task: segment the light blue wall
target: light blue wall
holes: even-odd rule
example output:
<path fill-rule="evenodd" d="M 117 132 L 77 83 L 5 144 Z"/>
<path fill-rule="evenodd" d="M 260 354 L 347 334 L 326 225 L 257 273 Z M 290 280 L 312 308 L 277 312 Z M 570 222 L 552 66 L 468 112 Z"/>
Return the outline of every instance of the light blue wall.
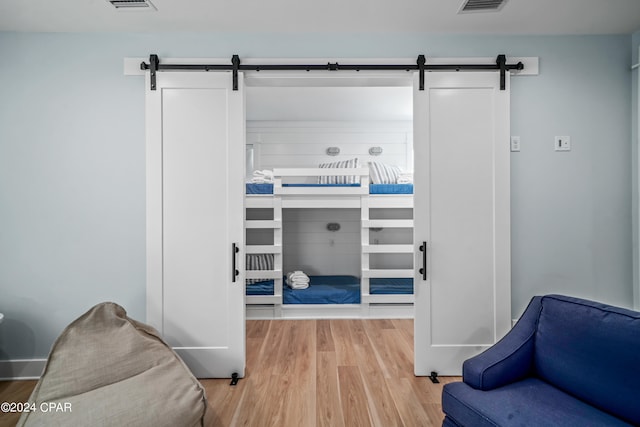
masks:
<path fill-rule="evenodd" d="M 631 115 L 632 119 L 632 157 L 633 163 L 632 168 L 633 172 L 632 191 L 633 195 L 632 200 L 633 236 L 633 272 L 634 294 L 634 308 L 640 311 L 640 230 L 639 226 L 640 214 L 639 194 L 640 182 L 640 174 L 638 174 L 638 168 L 640 151 L 638 149 L 640 145 L 638 123 L 640 120 L 640 103 L 639 80 L 640 68 L 636 68 L 632 73 L 632 111 Z M 632 64 L 637 64 L 640 60 L 639 52 L 640 46 L 640 30 L 632 35 L 632 43 L 631 50 Z"/>
<path fill-rule="evenodd" d="M 553 292 L 593 298 L 625 306 L 632 306 L 632 189 L 630 36 L 509 37 L 487 36 L 438 36 L 419 34 L 292 34 L 32 34 L 0 33 L 0 278 L 0 310 L 7 318 L 0 328 L 0 359 L 43 358 L 64 326 L 99 301 L 112 300 L 124 306 L 132 317 L 145 319 L 145 180 L 143 79 L 123 75 L 123 58 L 157 53 L 162 57 L 264 57 L 414 57 L 421 53 L 433 56 L 492 56 L 499 54 L 540 57 L 540 76 L 512 79 L 512 135 L 521 135 L 522 152 L 512 154 L 513 315 L 518 316 L 532 295 Z M 573 150 L 567 154 L 553 152 L 553 135 L 571 135 Z"/>

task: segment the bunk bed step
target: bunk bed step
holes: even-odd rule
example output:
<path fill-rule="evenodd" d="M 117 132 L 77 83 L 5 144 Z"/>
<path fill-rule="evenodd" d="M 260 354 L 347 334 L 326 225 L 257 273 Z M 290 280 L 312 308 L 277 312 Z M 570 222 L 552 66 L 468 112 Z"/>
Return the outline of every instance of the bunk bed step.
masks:
<path fill-rule="evenodd" d="M 412 278 L 415 274 L 413 269 L 362 269 L 362 277 L 367 278 Z"/>
<path fill-rule="evenodd" d="M 282 300 L 282 295 L 257 295 L 255 296 L 246 296 L 246 304 L 262 305 L 265 304 L 281 304 Z"/>
<path fill-rule="evenodd" d="M 325 195 L 329 196 L 338 195 L 363 195 L 368 194 L 368 187 L 280 187 L 276 186 L 274 189 L 274 195 Z"/>
<path fill-rule="evenodd" d="M 363 253 L 413 253 L 414 249 L 412 244 L 376 244 L 374 245 L 363 245 L 362 248 Z"/>
<path fill-rule="evenodd" d="M 371 304 L 411 304 L 415 302 L 415 298 L 413 294 L 387 294 L 373 295 L 367 294 L 362 296 L 362 301 Z"/>
<path fill-rule="evenodd" d="M 317 196 L 313 197 L 298 196 L 290 198 L 284 198 L 282 201 L 282 208 L 350 208 L 361 209 L 361 196 L 352 197 L 348 196 L 334 197 L 319 197 Z"/>
<path fill-rule="evenodd" d="M 282 270 L 245 270 L 245 279 L 282 279 L 283 273 L 282 275 Z"/>
<path fill-rule="evenodd" d="M 413 228 L 414 224 L 414 219 L 404 219 L 402 220 L 363 220 L 361 225 L 365 228 Z"/>
<path fill-rule="evenodd" d="M 247 254 L 264 254 L 269 253 L 278 254 L 282 253 L 282 245 L 246 245 L 245 252 Z"/>
<path fill-rule="evenodd" d="M 413 208 L 414 204 L 413 199 L 413 195 L 369 195 L 368 202 L 369 208 Z"/>
<path fill-rule="evenodd" d="M 282 221 L 278 220 L 245 220 L 245 228 L 250 229 L 278 229 L 282 228 Z"/>
<path fill-rule="evenodd" d="M 245 197 L 245 208 L 274 208 L 274 197 L 271 195 L 250 195 Z"/>

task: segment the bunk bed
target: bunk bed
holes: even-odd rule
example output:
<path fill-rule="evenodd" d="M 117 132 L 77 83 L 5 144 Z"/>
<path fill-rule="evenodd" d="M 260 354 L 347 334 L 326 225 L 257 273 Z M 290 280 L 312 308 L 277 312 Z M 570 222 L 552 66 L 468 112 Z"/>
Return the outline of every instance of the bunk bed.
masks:
<path fill-rule="evenodd" d="M 393 269 L 379 269 L 370 263 L 371 257 L 380 254 L 413 254 L 413 244 L 409 241 L 402 244 L 374 244 L 369 238 L 371 229 L 378 230 L 384 228 L 413 228 L 413 184 L 370 184 L 370 172 L 368 167 L 343 168 L 273 168 L 273 182 L 246 184 L 245 209 L 268 209 L 271 213 L 267 219 L 246 218 L 245 223 L 246 230 L 260 229 L 273 231 L 273 245 L 247 245 L 246 295 L 247 317 L 252 318 L 305 317 L 309 316 L 330 317 L 412 317 L 414 297 L 413 280 L 413 268 Z M 306 289 L 292 289 L 287 285 L 283 265 L 283 208 L 350 208 L 359 210 L 361 230 L 361 256 L 360 276 L 310 276 L 310 286 Z M 410 218 L 390 219 L 378 219 L 370 215 L 374 209 L 395 209 L 411 210 Z M 272 260 L 270 265 L 255 269 L 250 257 L 261 257 L 266 255 Z"/>

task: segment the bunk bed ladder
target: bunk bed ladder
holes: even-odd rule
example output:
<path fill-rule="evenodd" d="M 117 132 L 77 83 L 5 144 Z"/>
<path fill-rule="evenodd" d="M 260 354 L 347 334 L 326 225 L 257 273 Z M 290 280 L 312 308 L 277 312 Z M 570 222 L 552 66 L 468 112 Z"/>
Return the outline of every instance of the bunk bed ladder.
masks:
<path fill-rule="evenodd" d="M 274 283 L 272 296 L 247 296 L 247 305 L 257 304 L 262 305 L 267 304 L 273 306 L 273 317 L 278 318 L 282 316 L 283 277 L 282 230 L 282 201 L 280 196 L 276 195 L 269 197 L 269 203 L 252 203 L 254 199 L 250 202 L 246 203 L 246 209 L 257 208 L 267 208 L 272 209 L 272 220 L 245 220 L 245 229 L 271 229 L 273 233 L 273 243 L 270 245 L 246 245 L 246 254 L 273 254 L 274 261 L 273 270 L 262 273 L 247 270 L 246 274 L 247 278 L 267 278 L 272 279 Z"/>

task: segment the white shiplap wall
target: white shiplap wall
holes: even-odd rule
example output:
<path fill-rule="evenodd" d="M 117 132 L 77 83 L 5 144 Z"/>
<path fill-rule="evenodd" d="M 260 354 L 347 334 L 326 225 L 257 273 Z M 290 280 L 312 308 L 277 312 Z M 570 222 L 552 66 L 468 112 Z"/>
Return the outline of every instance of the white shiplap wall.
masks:
<path fill-rule="evenodd" d="M 412 121 L 366 122 L 303 122 L 271 121 L 249 121 L 247 127 L 247 144 L 253 147 L 254 157 L 253 161 L 254 169 L 272 169 L 276 167 L 316 167 L 321 163 L 350 159 L 356 157 L 364 164 L 370 161 L 378 161 L 399 166 L 404 170 L 411 170 L 413 165 L 412 142 Z M 384 153 L 378 157 L 369 155 L 370 147 L 381 147 Z M 337 156 L 328 156 L 325 151 L 330 147 L 339 147 L 341 153 Z"/>
<path fill-rule="evenodd" d="M 349 275 L 360 276 L 360 212 L 356 209 L 285 209 L 283 213 L 283 268 L 285 273 L 294 270 L 301 270 L 310 275 Z M 340 223 L 340 231 L 330 231 L 326 228 L 328 223 Z"/>

